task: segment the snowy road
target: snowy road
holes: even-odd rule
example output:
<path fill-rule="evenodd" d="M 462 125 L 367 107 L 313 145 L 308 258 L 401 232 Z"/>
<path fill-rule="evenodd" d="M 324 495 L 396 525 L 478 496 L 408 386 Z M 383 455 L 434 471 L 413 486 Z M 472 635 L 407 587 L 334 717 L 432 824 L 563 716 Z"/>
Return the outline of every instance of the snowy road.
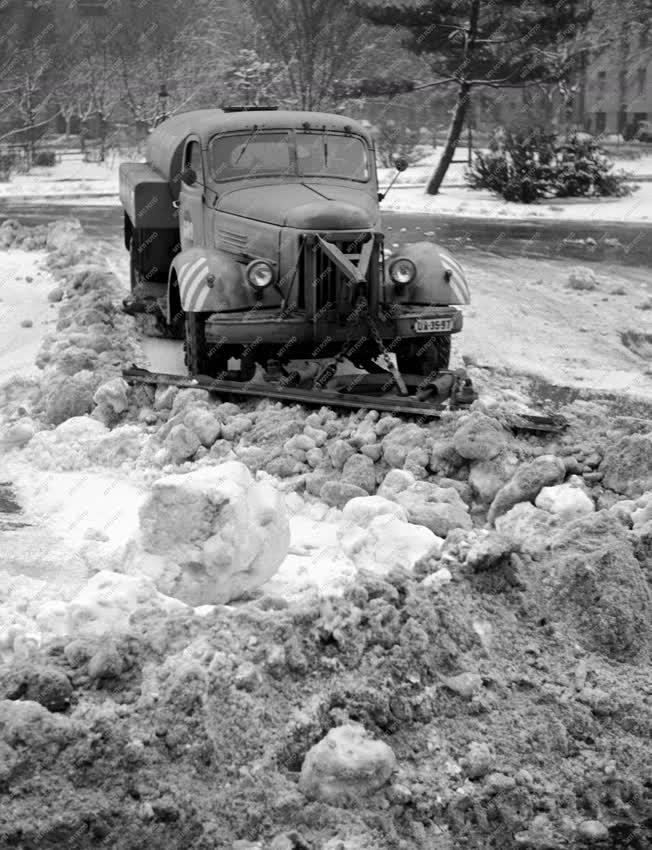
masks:
<path fill-rule="evenodd" d="M 436 234 L 436 238 L 451 249 L 488 251 L 500 256 L 519 256 L 556 258 L 565 257 L 586 260 L 616 260 L 628 265 L 652 265 L 652 224 L 612 224 L 565 222 L 543 219 L 527 222 L 449 215 L 385 211 L 382 222 L 387 231 L 387 244 L 433 238 L 425 234 Z M 121 240 L 123 216 L 122 207 L 87 204 L 30 203 L 0 200 L 0 223 L 7 218 L 15 218 L 28 225 L 42 224 L 72 215 L 80 220 L 89 236 Z"/>

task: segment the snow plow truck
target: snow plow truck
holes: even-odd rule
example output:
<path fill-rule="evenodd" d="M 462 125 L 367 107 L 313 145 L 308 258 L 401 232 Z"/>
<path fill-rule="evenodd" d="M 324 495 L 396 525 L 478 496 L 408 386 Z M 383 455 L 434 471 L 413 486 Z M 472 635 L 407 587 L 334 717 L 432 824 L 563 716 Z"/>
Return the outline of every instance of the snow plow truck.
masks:
<path fill-rule="evenodd" d="M 187 112 L 167 119 L 149 134 L 145 163 L 123 163 L 120 168 L 120 196 L 124 211 L 124 241 L 130 256 L 132 291 L 124 306 L 128 312 L 147 312 L 157 317 L 169 334 L 184 339 L 186 365 L 191 376 L 207 376 L 215 381 L 251 382 L 259 363 L 269 384 L 319 389 L 332 388 L 337 365 L 348 361 L 368 375 L 353 388 L 359 396 L 375 375 L 376 396 L 397 391 L 404 398 L 429 390 L 439 399 L 457 383 L 454 375 L 441 382 L 448 369 L 452 335 L 462 330 L 463 316 L 458 306 L 469 303 L 469 287 L 459 263 L 445 250 L 428 241 L 407 244 L 396 254 L 384 246 L 374 148 L 370 134 L 354 120 L 337 114 L 228 107 Z M 291 368 L 298 361 L 310 366 L 302 371 Z M 408 163 L 396 160 L 397 173 Z"/>

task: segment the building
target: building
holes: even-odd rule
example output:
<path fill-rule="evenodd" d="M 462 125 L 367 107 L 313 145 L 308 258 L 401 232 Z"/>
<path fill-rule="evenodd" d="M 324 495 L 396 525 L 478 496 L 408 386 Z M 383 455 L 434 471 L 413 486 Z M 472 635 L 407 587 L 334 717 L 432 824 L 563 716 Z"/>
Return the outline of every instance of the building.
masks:
<path fill-rule="evenodd" d="M 615 44 L 590 57 L 581 82 L 583 96 L 578 99 L 580 106 L 579 118 L 586 130 L 597 135 L 619 133 L 630 137 L 638 121 L 652 121 L 652 44 L 649 27 L 633 32 L 625 31 Z"/>

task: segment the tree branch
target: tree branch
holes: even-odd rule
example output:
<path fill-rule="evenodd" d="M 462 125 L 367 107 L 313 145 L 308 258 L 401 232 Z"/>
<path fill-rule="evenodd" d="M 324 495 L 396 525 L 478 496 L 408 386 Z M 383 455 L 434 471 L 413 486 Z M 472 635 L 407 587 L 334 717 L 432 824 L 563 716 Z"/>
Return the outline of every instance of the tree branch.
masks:
<path fill-rule="evenodd" d="M 450 77 L 428 83 L 419 85 L 410 90 L 410 92 L 416 91 L 424 89 L 441 85 L 447 85 L 453 83 L 458 83 L 461 81 L 455 77 Z"/>

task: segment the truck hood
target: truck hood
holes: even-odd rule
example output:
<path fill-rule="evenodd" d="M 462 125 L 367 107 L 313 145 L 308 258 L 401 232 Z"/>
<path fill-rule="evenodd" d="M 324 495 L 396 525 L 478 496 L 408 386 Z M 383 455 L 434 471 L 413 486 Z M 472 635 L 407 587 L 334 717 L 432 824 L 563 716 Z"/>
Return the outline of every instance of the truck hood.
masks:
<path fill-rule="evenodd" d="M 321 184 L 313 188 L 305 184 L 274 184 L 233 190 L 220 196 L 215 208 L 222 212 L 254 219 L 271 224 L 311 230 L 331 229 L 344 230 L 370 229 L 376 225 L 378 217 L 378 205 L 374 197 L 365 191 L 339 185 Z"/>

